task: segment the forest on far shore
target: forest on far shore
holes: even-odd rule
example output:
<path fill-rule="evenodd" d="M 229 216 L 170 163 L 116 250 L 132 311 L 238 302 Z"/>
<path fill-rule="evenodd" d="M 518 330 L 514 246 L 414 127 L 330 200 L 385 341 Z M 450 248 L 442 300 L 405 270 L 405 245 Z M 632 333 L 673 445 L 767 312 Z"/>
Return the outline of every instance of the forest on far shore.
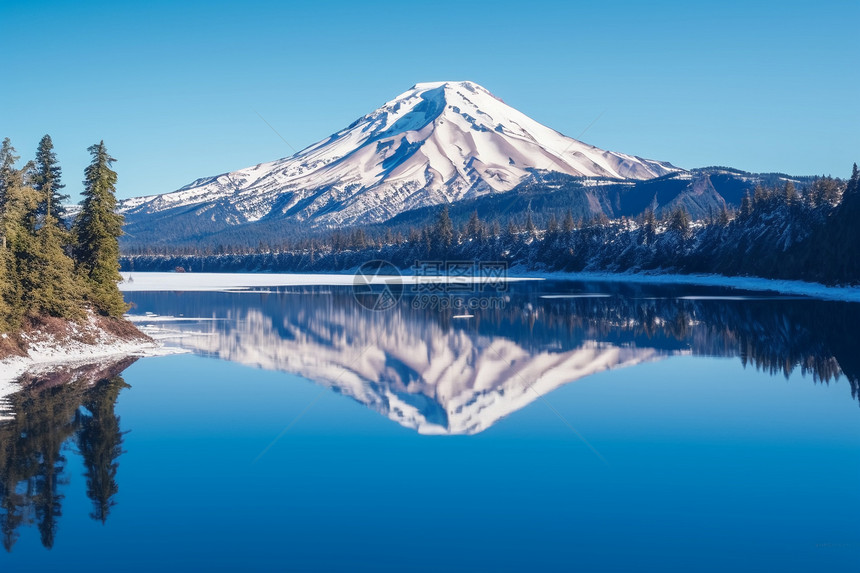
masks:
<path fill-rule="evenodd" d="M 274 246 L 262 242 L 256 247 L 223 245 L 130 247 L 120 259 L 124 271 L 202 271 L 327 272 L 352 270 L 369 260 L 382 259 L 407 270 L 418 261 L 504 261 L 509 266 L 534 271 L 565 271 L 714 273 L 730 276 L 746 276 L 813 281 L 828 284 L 860 284 L 860 173 L 855 163 L 849 180 L 826 177 L 813 178 L 798 188 L 793 181 L 756 186 L 752 192 L 743 194 L 737 210 L 724 207 L 696 220 L 681 206 L 658 216 L 650 208 L 638 217 L 575 219 L 570 209 L 563 216 L 533 217 L 529 209 L 524 216 L 496 213 L 491 220 L 482 219 L 476 209 L 466 221 L 454 222 L 446 205 L 437 208 L 434 222 L 394 229 L 356 227 L 328 232 Z"/>

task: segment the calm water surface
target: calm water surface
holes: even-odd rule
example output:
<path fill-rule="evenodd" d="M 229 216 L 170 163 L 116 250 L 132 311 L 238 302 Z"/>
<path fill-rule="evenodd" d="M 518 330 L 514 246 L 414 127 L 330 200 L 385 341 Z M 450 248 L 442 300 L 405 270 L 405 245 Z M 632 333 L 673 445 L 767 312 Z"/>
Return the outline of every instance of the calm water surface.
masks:
<path fill-rule="evenodd" d="M 242 570 L 307 571 L 857 571 L 860 567 L 860 305 L 705 288 L 560 282 L 514 284 L 498 308 L 471 311 L 425 308 L 410 294 L 388 312 L 366 311 L 345 287 L 249 289 L 243 292 L 127 293 L 142 327 L 189 354 L 104 364 L 27 381 L 28 389 L 12 397 L 16 420 L 0 425 L 0 523 L 5 551 L 0 552 L 0 571 L 131 571 Z"/>

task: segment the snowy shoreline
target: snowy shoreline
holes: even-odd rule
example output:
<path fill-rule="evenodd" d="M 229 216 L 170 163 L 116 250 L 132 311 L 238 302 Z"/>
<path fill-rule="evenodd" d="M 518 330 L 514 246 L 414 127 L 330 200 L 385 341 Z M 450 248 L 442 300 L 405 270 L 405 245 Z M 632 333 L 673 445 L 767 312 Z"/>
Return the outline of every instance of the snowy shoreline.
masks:
<path fill-rule="evenodd" d="M 133 337 L 125 337 L 110 333 L 99 327 L 97 322 L 91 319 L 80 325 L 69 323 L 67 332 L 58 333 L 32 332 L 18 335 L 27 343 L 27 354 L 9 356 L 0 360 L 0 420 L 7 418 L 2 411 L 6 410 L 5 397 L 22 389 L 19 379 L 26 374 L 34 375 L 47 374 L 61 369 L 72 368 L 116 360 L 132 356 L 144 357 L 177 353 L 176 349 L 163 347 L 160 343 L 141 334 Z"/>
<path fill-rule="evenodd" d="M 165 347 L 155 340 L 140 338 L 127 340 L 100 332 L 95 344 L 66 339 L 31 340 L 27 356 L 13 356 L 0 360 L 0 402 L 8 395 L 22 389 L 16 381 L 24 374 L 47 372 L 60 368 L 106 361 L 127 356 L 156 356 L 175 353 L 178 349 Z M 586 281 L 603 282 L 624 282 L 646 284 L 679 284 L 723 287 L 751 291 L 771 292 L 837 301 L 860 302 L 860 287 L 833 287 L 817 283 L 749 277 L 729 277 L 718 275 L 692 275 L 625 273 L 536 273 L 513 268 L 506 279 L 511 282 L 542 280 Z M 254 273 L 215 273 L 125 272 L 120 287 L 125 292 L 200 291 L 241 292 L 245 289 L 257 287 L 305 286 L 349 286 L 354 284 L 355 277 L 352 273 L 332 274 Z M 405 285 L 424 281 L 442 281 L 447 277 L 419 277 L 407 275 L 399 278 Z M 392 280 L 399 277 L 378 277 L 378 281 Z"/>
<path fill-rule="evenodd" d="M 795 295 L 826 300 L 853 302 L 860 302 L 860 286 L 830 286 L 819 283 L 794 280 L 770 279 L 755 277 L 733 277 L 709 274 L 668 274 L 584 272 L 572 273 L 532 273 L 524 272 L 514 276 L 534 278 L 539 277 L 545 280 L 560 280 L 602 282 L 626 282 L 644 284 L 675 284 L 722 287 L 751 291 L 774 292 L 786 295 Z"/>
<path fill-rule="evenodd" d="M 790 280 L 769 279 L 754 277 L 730 277 L 719 275 L 700 275 L 584 272 L 574 273 L 553 272 L 549 273 L 529 272 L 515 267 L 508 272 L 507 281 L 512 282 L 542 280 L 589 281 L 598 282 L 624 282 L 646 284 L 679 284 L 722 287 L 753 291 L 775 292 L 788 295 L 795 295 L 827 300 L 860 302 L 860 287 L 828 286 L 824 284 Z M 124 282 L 120 284 L 120 290 L 127 292 L 188 291 L 240 291 L 245 288 L 262 287 L 309 286 L 352 286 L 356 278 L 353 273 L 331 274 L 278 273 L 215 273 L 123 272 Z M 420 277 L 405 275 L 399 278 L 405 284 L 414 284 L 421 281 L 443 280 L 447 277 Z M 379 281 L 395 279 L 399 277 L 379 277 Z"/>

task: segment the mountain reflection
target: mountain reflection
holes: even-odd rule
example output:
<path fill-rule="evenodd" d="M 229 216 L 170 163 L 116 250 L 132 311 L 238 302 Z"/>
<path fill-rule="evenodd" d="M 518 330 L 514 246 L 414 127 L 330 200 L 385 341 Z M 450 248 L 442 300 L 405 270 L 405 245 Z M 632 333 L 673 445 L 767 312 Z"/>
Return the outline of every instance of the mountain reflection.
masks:
<path fill-rule="evenodd" d="M 44 376 L 28 376 L 21 380 L 25 389 L 9 397 L 8 401 L 15 415 L 13 419 L 0 423 L 0 528 L 5 549 L 10 552 L 17 541 L 21 526 L 37 525 L 43 547 L 52 548 L 59 518 L 62 514 L 63 488 L 69 481 L 66 456 L 62 453 L 72 447 L 78 447 L 85 469 L 87 495 L 92 503 L 91 517 L 105 523 L 119 488 L 115 478 L 124 435 L 113 409 L 120 391 L 127 386 L 119 374 L 137 359 L 132 357 L 106 365 L 92 365 L 60 370 Z"/>
<path fill-rule="evenodd" d="M 370 312 L 355 302 L 349 288 L 284 288 L 267 291 L 206 293 L 130 293 L 138 313 L 152 312 L 161 315 L 138 319 L 152 333 L 197 353 L 262 368 L 298 374 L 352 398 L 404 426 L 422 433 L 472 434 L 484 430 L 503 417 L 561 386 L 606 369 L 619 368 L 676 355 L 735 357 L 767 373 L 788 375 L 797 368 L 818 384 L 846 377 L 853 397 L 857 398 L 860 369 L 856 353 L 858 305 L 800 299 L 737 296 L 736 292 L 700 287 L 673 288 L 664 286 L 544 282 L 513 285 L 503 309 L 472 311 L 473 318 L 454 318 L 459 311 L 415 308 L 408 296 L 393 309 L 383 312 Z"/>

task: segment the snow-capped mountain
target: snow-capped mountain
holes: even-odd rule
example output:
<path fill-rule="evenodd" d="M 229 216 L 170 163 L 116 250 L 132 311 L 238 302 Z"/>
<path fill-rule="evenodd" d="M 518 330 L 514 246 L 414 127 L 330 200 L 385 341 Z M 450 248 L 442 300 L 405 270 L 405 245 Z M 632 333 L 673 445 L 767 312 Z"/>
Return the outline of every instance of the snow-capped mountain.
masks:
<path fill-rule="evenodd" d="M 122 202 L 121 209 L 131 220 L 147 217 L 163 223 L 179 215 L 186 221 L 190 214 L 212 229 L 262 220 L 289 220 L 323 228 L 384 220 L 414 208 L 447 203 L 491 193 L 508 191 L 528 177 L 530 170 L 553 171 L 575 176 L 645 180 L 681 170 L 671 164 L 603 150 L 566 136 L 527 117 L 472 81 L 420 83 L 338 132 L 290 157 L 209 178 L 200 179 L 172 193 L 130 199 Z"/>

